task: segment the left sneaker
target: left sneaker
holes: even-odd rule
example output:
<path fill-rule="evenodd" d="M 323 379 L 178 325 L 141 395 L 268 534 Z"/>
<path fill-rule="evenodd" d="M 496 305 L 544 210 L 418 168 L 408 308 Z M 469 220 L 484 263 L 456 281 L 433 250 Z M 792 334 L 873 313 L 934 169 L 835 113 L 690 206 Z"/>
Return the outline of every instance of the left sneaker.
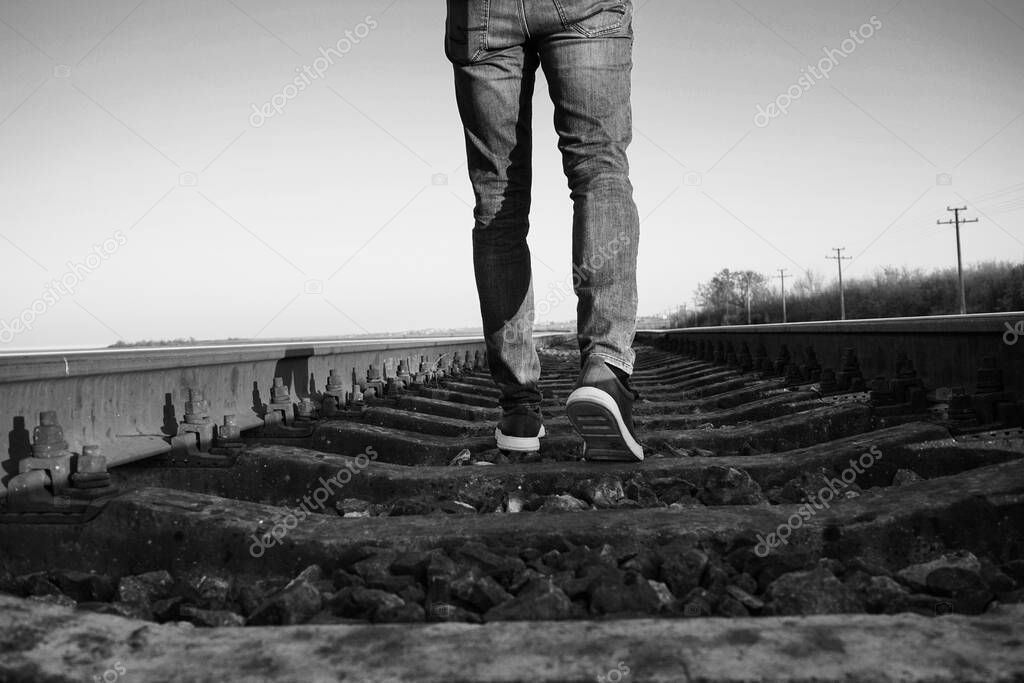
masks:
<path fill-rule="evenodd" d="M 502 450 L 517 452 L 525 452 L 540 451 L 540 439 L 546 435 L 539 408 L 534 410 L 524 406 L 505 410 L 495 430 L 495 435 L 498 448 Z"/>
<path fill-rule="evenodd" d="M 584 454 L 585 460 L 640 461 L 644 459 L 643 448 L 636 436 L 632 418 L 632 405 L 638 395 L 628 384 L 628 377 L 624 384 L 599 356 L 591 356 L 586 362 L 576 388 L 567 399 L 566 412 L 571 423 L 585 441 Z"/>

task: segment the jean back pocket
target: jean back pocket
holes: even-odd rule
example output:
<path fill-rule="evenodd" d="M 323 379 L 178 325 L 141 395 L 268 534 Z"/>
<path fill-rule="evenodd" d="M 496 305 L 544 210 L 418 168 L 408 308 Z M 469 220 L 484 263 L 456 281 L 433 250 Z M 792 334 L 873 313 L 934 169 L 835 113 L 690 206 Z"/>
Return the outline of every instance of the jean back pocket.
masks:
<path fill-rule="evenodd" d="M 553 0 L 565 29 L 575 31 L 587 37 L 598 37 L 618 31 L 628 24 L 631 17 L 631 2 L 627 0 Z"/>

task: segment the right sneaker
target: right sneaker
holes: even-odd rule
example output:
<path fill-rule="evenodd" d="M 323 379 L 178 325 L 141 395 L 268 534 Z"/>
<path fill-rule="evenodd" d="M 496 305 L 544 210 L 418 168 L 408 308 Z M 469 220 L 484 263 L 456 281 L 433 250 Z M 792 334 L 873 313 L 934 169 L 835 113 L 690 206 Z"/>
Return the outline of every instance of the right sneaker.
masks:
<path fill-rule="evenodd" d="M 499 450 L 519 452 L 540 451 L 540 439 L 546 435 L 539 409 L 533 409 L 523 406 L 505 410 L 495 430 L 495 436 Z"/>
<path fill-rule="evenodd" d="M 584 459 L 589 460 L 640 461 L 644 459 L 643 448 L 636 437 L 632 416 L 632 406 L 637 394 L 632 388 L 618 378 L 600 357 L 592 356 L 586 362 L 576 387 L 567 399 L 566 412 L 571 423 L 584 440 Z"/>

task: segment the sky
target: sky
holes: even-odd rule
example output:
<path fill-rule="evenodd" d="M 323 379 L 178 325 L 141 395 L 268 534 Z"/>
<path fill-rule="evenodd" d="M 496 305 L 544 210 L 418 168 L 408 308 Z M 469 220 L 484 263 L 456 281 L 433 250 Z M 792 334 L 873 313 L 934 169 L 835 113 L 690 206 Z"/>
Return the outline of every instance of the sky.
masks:
<path fill-rule="evenodd" d="M 306 337 L 478 325 L 480 320 L 471 267 L 472 200 L 449 64 L 443 54 L 444 3 L 419 0 L 310 0 L 284 4 L 267 0 L 0 0 L 0 350 L 101 346 L 120 340 Z M 965 263 L 1024 259 L 1024 4 L 1014 0 L 639 0 L 634 20 L 632 183 L 642 220 L 638 274 L 641 315 L 664 314 L 692 301 L 695 287 L 723 268 L 836 276 L 831 248 L 846 247 L 845 276 L 857 278 L 887 265 L 929 269 L 956 265 L 956 249 L 947 206 L 969 206 L 963 237 Z M 551 123 L 551 105 L 542 79 L 537 85 L 531 244 L 537 298 L 571 284 L 571 206 Z M 560 296 L 540 321 L 573 320 L 575 297 Z"/>

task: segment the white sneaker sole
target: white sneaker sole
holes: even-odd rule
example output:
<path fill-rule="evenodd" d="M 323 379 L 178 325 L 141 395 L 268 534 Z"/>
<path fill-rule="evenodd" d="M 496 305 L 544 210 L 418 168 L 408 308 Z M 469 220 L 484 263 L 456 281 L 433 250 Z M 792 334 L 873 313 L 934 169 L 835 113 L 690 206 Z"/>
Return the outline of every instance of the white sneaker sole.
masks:
<path fill-rule="evenodd" d="M 566 413 L 577 432 L 583 437 L 585 443 L 584 456 L 585 460 L 640 461 L 644 459 L 643 447 L 639 444 L 626 427 L 617 404 L 612 396 L 603 390 L 592 387 L 580 387 L 571 393 L 566 402 Z"/>
<path fill-rule="evenodd" d="M 498 449 L 519 452 L 540 451 L 540 439 L 546 436 L 545 428 L 542 424 L 537 437 L 517 437 L 504 435 L 499 428 L 495 428 L 495 436 Z"/>

